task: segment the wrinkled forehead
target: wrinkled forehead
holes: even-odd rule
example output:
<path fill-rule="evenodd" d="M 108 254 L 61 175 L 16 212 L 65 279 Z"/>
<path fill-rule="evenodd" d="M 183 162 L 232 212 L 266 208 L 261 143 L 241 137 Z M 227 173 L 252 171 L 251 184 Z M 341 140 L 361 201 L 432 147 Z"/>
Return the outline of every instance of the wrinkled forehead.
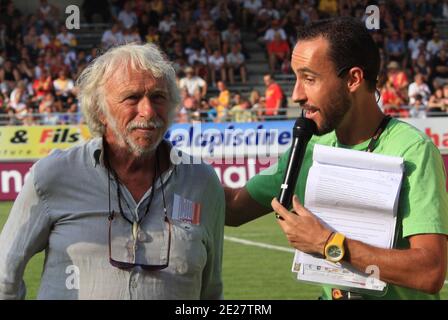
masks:
<path fill-rule="evenodd" d="M 136 68 L 133 68 L 129 65 L 124 64 L 119 66 L 116 70 L 113 70 L 108 76 L 105 72 L 104 86 L 106 90 L 132 89 L 131 88 L 142 89 L 159 88 L 157 89 L 167 90 L 167 85 L 166 80 L 163 76 L 156 78 L 150 70 L 144 70 Z"/>

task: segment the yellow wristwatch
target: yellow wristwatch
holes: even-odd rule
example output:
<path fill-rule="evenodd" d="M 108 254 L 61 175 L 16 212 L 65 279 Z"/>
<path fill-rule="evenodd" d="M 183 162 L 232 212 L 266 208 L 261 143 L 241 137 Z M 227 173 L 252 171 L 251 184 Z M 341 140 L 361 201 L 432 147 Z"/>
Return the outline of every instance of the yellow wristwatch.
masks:
<path fill-rule="evenodd" d="M 345 254 L 344 245 L 345 236 L 343 234 L 339 233 L 335 233 L 327 243 L 325 247 L 325 258 L 330 261 L 333 262 L 338 262 L 342 260 Z"/>

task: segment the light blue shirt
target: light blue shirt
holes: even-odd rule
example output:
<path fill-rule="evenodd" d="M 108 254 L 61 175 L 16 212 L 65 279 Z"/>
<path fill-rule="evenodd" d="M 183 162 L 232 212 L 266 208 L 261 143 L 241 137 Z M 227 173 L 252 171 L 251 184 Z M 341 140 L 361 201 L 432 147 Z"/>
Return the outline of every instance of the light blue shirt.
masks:
<path fill-rule="evenodd" d="M 128 270 L 121 270 L 109 264 L 108 225 L 108 173 L 102 158 L 102 139 L 96 138 L 79 146 L 63 151 L 58 150 L 35 164 L 21 192 L 16 200 L 0 237 L 0 299 L 20 299 L 25 297 L 25 287 L 22 279 L 25 267 L 30 258 L 45 249 L 45 262 L 38 299 L 221 299 L 223 294 L 221 277 L 225 202 L 222 187 L 212 167 L 205 164 L 193 164 L 192 158 L 183 153 L 181 164 L 171 163 L 170 168 L 162 174 L 168 217 L 173 217 L 173 199 L 182 199 L 200 209 L 199 224 L 172 219 L 172 237 L 168 268 L 158 271 L 146 271 L 138 267 Z M 166 262 L 167 254 L 168 224 L 164 222 L 163 203 L 160 178 L 155 183 L 154 197 L 148 214 L 143 218 L 134 244 L 132 225 L 118 214 L 112 224 L 112 249 L 114 258 L 121 261 L 148 264 L 160 264 Z M 123 212 L 131 221 L 143 215 L 148 204 L 151 187 L 137 204 L 126 187 L 121 184 Z M 110 189 L 111 209 L 119 213 L 116 189 L 116 182 L 111 174 Z"/>

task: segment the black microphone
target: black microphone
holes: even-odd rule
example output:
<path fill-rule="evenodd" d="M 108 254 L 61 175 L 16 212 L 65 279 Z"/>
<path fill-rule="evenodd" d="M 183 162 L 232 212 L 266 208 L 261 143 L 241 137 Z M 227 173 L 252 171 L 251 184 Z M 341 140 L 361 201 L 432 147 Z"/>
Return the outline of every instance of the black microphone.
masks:
<path fill-rule="evenodd" d="M 317 133 L 317 127 L 314 121 L 302 116 L 297 119 L 293 128 L 293 140 L 285 174 L 278 199 L 283 206 L 288 209 L 291 205 L 297 180 L 303 160 L 307 145 L 313 134 Z M 281 218 L 277 213 L 276 218 Z"/>

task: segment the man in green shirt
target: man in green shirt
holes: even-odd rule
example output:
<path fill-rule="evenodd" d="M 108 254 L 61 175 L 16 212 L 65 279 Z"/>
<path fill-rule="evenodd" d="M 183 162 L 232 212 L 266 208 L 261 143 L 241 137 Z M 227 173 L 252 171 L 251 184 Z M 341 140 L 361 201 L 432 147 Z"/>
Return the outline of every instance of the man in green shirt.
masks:
<path fill-rule="evenodd" d="M 295 192 L 299 199 L 294 199 L 294 210 L 297 214 L 291 213 L 276 200 L 284 175 L 289 153 L 285 153 L 276 164 L 265 172 L 252 178 L 244 188 L 236 189 L 226 188 L 226 225 L 240 225 L 275 210 L 283 219 L 277 221 L 293 247 L 305 252 L 315 254 L 331 259 L 325 250 L 327 244 L 334 243 L 345 251 L 337 258 L 362 271 L 373 265 L 378 267 L 380 279 L 390 284 L 383 299 L 437 299 L 444 283 L 447 266 L 448 202 L 443 162 L 439 152 L 429 138 L 408 124 L 392 119 L 383 130 L 377 131 L 385 117 L 377 104 L 375 97 L 376 82 L 380 61 L 378 50 L 368 32 L 362 24 L 351 18 L 338 18 L 315 23 L 300 32 L 292 57 L 291 65 L 297 77 L 292 97 L 306 112 L 306 117 L 314 120 L 319 131 L 308 144 Z M 315 216 L 299 203 L 303 203 L 308 172 L 311 166 L 313 149 L 316 144 L 367 151 L 388 155 L 404 157 L 405 171 L 400 196 L 398 212 L 398 240 L 395 249 L 379 248 L 333 233 L 319 222 Z M 330 288 L 324 288 L 323 298 L 335 298 Z M 378 296 L 363 294 L 363 298 L 378 298 Z M 372 138 L 380 133 L 378 139 L 371 144 Z"/>

